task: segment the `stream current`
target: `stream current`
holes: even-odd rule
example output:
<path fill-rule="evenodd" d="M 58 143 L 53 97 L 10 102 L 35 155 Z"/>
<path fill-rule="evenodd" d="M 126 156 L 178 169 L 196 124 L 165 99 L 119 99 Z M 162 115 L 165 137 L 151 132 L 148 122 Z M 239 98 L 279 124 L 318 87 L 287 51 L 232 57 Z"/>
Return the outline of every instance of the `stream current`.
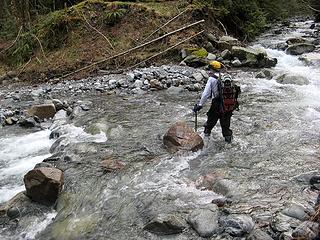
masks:
<path fill-rule="evenodd" d="M 194 127 L 194 116 L 191 109 L 200 94 L 186 91 L 176 95 L 163 91 L 152 92 L 141 96 L 131 95 L 118 96 L 82 94 L 74 96 L 61 92 L 57 97 L 66 101 L 79 100 L 92 102 L 90 111 L 80 117 L 70 125 L 62 121 L 47 130 L 34 132 L 13 128 L 0 128 L 0 202 L 5 202 L 24 189 L 22 176 L 37 163 L 50 156 L 49 150 L 54 141 L 49 139 L 50 131 L 56 127 L 62 127 L 70 143 L 67 148 L 73 161 L 56 166 L 64 170 L 66 178 L 65 187 L 56 209 L 30 221 L 22 227 L 12 231 L 8 229 L 0 229 L 0 236 L 6 239 L 51 239 L 163 239 L 201 239 L 191 230 L 174 237 L 160 237 L 142 230 L 143 226 L 157 214 L 173 213 L 186 216 L 188 211 L 209 203 L 214 199 L 224 195 L 232 198 L 233 203 L 228 210 L 232 213 L 249 213 L 260 226 L 268 223 L 274 214 L 293 202 L 306 203 L 315 201 L 316 195 L 309 191 L 301 176 L 318 173 L 320 126 L 320 62 L 308 66 L 296 56 L 290 56 L 281 51 L 267 48 L 274 43 L 282 42 L 291 37 L 301 37 L 313 31 L 309 29 L 311 22 L 298 22 L 295 30 L 277 36 L 266 34 L 255 43 L 253 47 L 265 47 L 269 55 L 278 59 L 278 65 L 271 70 L 275 77 L 269 80 L 255 78 L 256 71 L 235 70 L 231 73 L 241 86 L 240 111 L 234 111 L 231 125 L 234 135 L 233 143 L 228 144 L 223 141 L 219 124 L 214 128 L 210 138 L 205 140 L 205 148 L 200 152 L 169 155 L 162 145 L 162 136 L 171 125 L 178 121 L 186 121 L 190 127 Z M 126 163 L 126 168 L 118 173 L 104 173 L 99 163 L 110 155 Z M 309 84 L 303 85 L 278 83 L 274 78 L 282 74 L 288 74 L 308 79 Z M 227 186 L 214 191 L 201 187 L 201 181 L 206 178 L 223 179 Z M 205 112 L 210 108 L 208 102 L 197 118 L 200 125 L 206 121 Z M 105 134 L 89 131 L 97 125 L 102 126 L 106 129 Z M 203 126 L 197 130 L 202 135 Z"/>

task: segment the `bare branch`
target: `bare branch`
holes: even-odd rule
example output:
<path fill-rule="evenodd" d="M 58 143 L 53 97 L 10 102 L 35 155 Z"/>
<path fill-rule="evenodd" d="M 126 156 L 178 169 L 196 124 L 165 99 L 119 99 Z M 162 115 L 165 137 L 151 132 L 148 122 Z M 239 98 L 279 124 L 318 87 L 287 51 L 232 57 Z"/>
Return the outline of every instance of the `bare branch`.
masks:
<path fill-rule="evenodd" d="M 97 65 L 99 64 L 115 58 L 121 56 L 125 55 L 133 51 L 143 47 L 160 40 L 164 38 L 191 27 L 204 22 L 204 20 L 201 20 L 194 23 L 190 24 L 178 29 L 163 35 L 155 39 L 142 44 L 130 49 L 115 55 L 107 58 L 105 58 L 97 62 L 93 63 L 89 65 L 79 69 L 73 72 L 63 75 L 62 78 L 64 78 L 79 72 Z"/>
<path fill-rule="evenodd" d="M 12 47 L 14 46 L 14 45 L 17 41 L 19 37 L 23 27 L 21 26 L 17 35 L 15 39 L 10 46 L 0 52 L 0 54 L 1 54 L 8 50 Z"/>

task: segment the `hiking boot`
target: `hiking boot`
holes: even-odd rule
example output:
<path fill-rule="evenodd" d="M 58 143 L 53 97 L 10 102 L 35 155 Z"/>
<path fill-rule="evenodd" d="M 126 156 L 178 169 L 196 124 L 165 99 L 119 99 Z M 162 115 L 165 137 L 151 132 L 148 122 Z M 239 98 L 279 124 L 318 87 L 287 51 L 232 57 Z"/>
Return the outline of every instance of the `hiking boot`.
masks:
<path fill-rule="evenodd" d="M 225 142 L 230 143 L 232 142 L 232 138 L 234 137 L 230 136 L 226 136 L 225 138 Z"/>

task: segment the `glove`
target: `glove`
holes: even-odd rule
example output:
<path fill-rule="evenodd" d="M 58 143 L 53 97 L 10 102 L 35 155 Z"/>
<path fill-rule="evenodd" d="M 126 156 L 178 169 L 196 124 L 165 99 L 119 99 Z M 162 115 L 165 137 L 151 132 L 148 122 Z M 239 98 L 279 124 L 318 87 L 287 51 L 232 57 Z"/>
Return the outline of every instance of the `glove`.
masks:
<path fill-rule="evenodd" d="M 196 113 L 202 109 L 202 106 L 197 104 L 196 103 L 193 109 L 194 112 Z"/>

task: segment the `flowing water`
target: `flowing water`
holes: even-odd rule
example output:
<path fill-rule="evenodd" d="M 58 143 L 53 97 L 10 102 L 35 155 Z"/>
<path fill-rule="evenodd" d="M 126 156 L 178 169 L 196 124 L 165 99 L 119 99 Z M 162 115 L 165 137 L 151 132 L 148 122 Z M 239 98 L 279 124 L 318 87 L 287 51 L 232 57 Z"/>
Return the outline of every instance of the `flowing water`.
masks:
<path fill-rule="evenodd" d="M 320 65 L 306 65 L 295 56 L 289 56 L 282 51 L 267 49 L 268 54 L 278 59 L 278 64 L 272 71 L 274 76 L 272 80 L 254 78 L 256 72 L 238 70 L 231 73 L 242 88 L 240 112 L 235 112 L 231 122 L 234 135 L 233 144 L 228 144 L 223 141 L 220 126 L 215 127 L 210 139 L 206 139 L 204 150 L 194 153 L 168 154 L 162 145 L 162 137 L 170 125 L 178 121 L 186 121 L 192 128 L 194 124 L 194 117 L 191 109 L 200 93 L 184 92 L 178 95 L 173 95 L 165 91 L 152 92 L 141 96 L 114 96 L 82 94 L 73 97 L 60 93 L 59 98 L 92 101 L 92 107 L 89 113 L 78 118 L 72 124 L 58 121 L 50 129 L 61 128 L 68 140 L 65 150 L 71 161 L 55 164 L 65 171 L 66 184 L 55 211 L 46 213 L 41 219 L 42 226 L 37 218 L 24 227 L 11 231 L 4 229 L 0 231 L 6 238 L 47 239 L 51 238 L 64 239 L 200 239 L 193 231 L 187 231 L 178 236 L 159 237 L 142 230 L 143 226 L 159 213 L 177 214 L 185 218 L 189 211 L 209 203 L 214 199 L 225 195 L 234 199 L 229 211 L 233 213 L 248 213 L 261 226 L 268 223 L 274 214 L 293 202 L 307 203 L 314 200 L 315 196 L 308 188 L 306 182 L 301 181 L 301 176 L 318 172 L 320 128 Z M 19 134 L 13 134 L 6 128 L 6 134 L 1 134 L 0 143 L 0 179 L 0 202 L 6 201 L 23 188 L 22 176 L 37 163 L 50 155 L 49 149 L 54 140 L 49 140 L 49 130 Z M 254 47 L 266 46 L 283 41 L 290 37 L 304 35 L 312 31 L 308 29 L 310 22 L 297 23 L 297 30 L 277 36 L 263 35 Z M 102 170 L 100 161 L 111 156 L 126 163 L 125 169 L 116 173 L 107 173 Z M 306 85 L 286 84 L 278 83 L 275 78 L 284 73 L 305 78 L 310 82 Z M 228 186 L 212 190 L 203 188 L 200 183 L 206 176 L 215 179 L 223 179 Z M 199 115 L 198 120 L 202 125 L 206 120 L 205 113 L 209 106 L 209 102 Z M 104 133 L 93 131 L 98 125 L 104 129 Z M 204 130 L 200 126 L 199 133 Z"/>

